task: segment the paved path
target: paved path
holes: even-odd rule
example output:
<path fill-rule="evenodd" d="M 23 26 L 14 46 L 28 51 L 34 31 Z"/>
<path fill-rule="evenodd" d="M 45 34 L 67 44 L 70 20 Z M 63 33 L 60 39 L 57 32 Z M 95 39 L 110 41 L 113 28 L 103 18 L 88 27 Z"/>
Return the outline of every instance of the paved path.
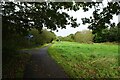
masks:
<path fill-rule="evenodd" d="M 43 47 L 45 48 L 37 49 L 24 51 L 29 53 L 32 54 L 31 60 L 30 61 L 27 65 L 24 73 L 24 78 L 67 78 L 67 76 L 61 67 L 59 66 L 58 65 L 53 59 L 49 56 L 47 51 L 48 47 Z"/>

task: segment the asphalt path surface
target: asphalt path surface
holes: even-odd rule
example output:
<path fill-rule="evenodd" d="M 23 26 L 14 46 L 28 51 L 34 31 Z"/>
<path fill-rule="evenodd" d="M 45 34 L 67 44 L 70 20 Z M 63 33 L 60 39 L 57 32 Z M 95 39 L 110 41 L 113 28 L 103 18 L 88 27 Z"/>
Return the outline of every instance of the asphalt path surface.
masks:
<path fill-rule="evenodd" d="M 49 46 L 45 47 L 39 49 L 25 50 L 25 52 L 32 54 L 31 58 L 29 62 L 26 66 L 24 73 L 24 78 L 68 78 L 68 77 L 62 68 L 49 56 L 47 50 L 50 45 L 51 46 L 50 44 Z"/>

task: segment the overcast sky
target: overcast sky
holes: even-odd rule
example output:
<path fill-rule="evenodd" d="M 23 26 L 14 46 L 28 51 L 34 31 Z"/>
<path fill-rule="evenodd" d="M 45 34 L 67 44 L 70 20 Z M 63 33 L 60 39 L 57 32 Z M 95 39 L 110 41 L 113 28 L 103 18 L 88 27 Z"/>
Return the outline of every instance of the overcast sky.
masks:
<path fill-rule="evenodd" d="M 75 18 L 77 18 L 77 22 L 80 23 L 81 23 L 79 27 L 75 28 L 73 28 L 69 25 L 66 26 L 66 29 L 58 29 L 58 32 L 54 31 L 54 33 L 58 36 L 67 36 L 67 35 L 76 33 L 78 31 L 87 30 L 88 28 L 87 29 L 88 25 L 89 24 L 85 25 L 82 25 L 82 23 L 81 18 L 88 17 L 88 19 L 91 15 L 92 17 L 92 13 L 94 10 L 94 8 L 90 9 L 89 11 L 85 12 L 81 9 L 80 10 L 75 12 L 73 11 L 69 11 L 61 10 L 66 12 L 67 12 L 67 13 Z M 117 23 L 118 23 L 118 16 L 114 15 L 113 18 L 114 19 L 110 21 Z M 107 4 L 106 0 L 104 0 L 103 3 L 104 3 L 104 7 L 107 6 L 106 2 Z M 103 7 L 102 5 L 101 8 Z"/>

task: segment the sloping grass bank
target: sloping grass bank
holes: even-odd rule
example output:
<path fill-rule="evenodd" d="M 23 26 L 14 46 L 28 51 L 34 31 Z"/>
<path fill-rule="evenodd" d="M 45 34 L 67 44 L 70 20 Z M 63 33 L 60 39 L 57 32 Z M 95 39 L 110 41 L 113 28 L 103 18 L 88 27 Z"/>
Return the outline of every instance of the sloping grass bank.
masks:
<path fill-rule="evenodd" d="M 72 42 L 57 42 L 50 47 L 49 47 L 48 51 L 52 58 L 56 60 L 56 61 L 65 71 L 71 78 L 108 78 L 108 77 L 112 78 L 116 78 L 120 77 L 119 73 L 120 69 L 120 66 L 118 64 L 118 45 L 95 44 L 83 44 Z"/>

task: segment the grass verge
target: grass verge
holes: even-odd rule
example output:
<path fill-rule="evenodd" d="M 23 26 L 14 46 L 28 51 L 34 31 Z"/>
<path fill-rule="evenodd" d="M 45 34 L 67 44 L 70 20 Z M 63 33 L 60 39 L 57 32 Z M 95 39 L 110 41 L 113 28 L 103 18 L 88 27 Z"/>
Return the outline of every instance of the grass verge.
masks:
<path fill-rule="evenodd" d="M 9 58 L 6 56 L 3 57 L 2 68 L 2 78 L 23 78 L 25 67 L 28 62 L 30 59 L 31 55 L 26 53 L 19 53 L 17 54 L 16 52 L 15 54 L 9 57 Z"/>
<path fill-rule="evenodd" d="M 25 48 L 20 50 L 28 50 L 35 49 L 39 49 L 47 46 L 51 43 L 47 44 L 41 45 L 35 47 L 29 48 Z"/>

